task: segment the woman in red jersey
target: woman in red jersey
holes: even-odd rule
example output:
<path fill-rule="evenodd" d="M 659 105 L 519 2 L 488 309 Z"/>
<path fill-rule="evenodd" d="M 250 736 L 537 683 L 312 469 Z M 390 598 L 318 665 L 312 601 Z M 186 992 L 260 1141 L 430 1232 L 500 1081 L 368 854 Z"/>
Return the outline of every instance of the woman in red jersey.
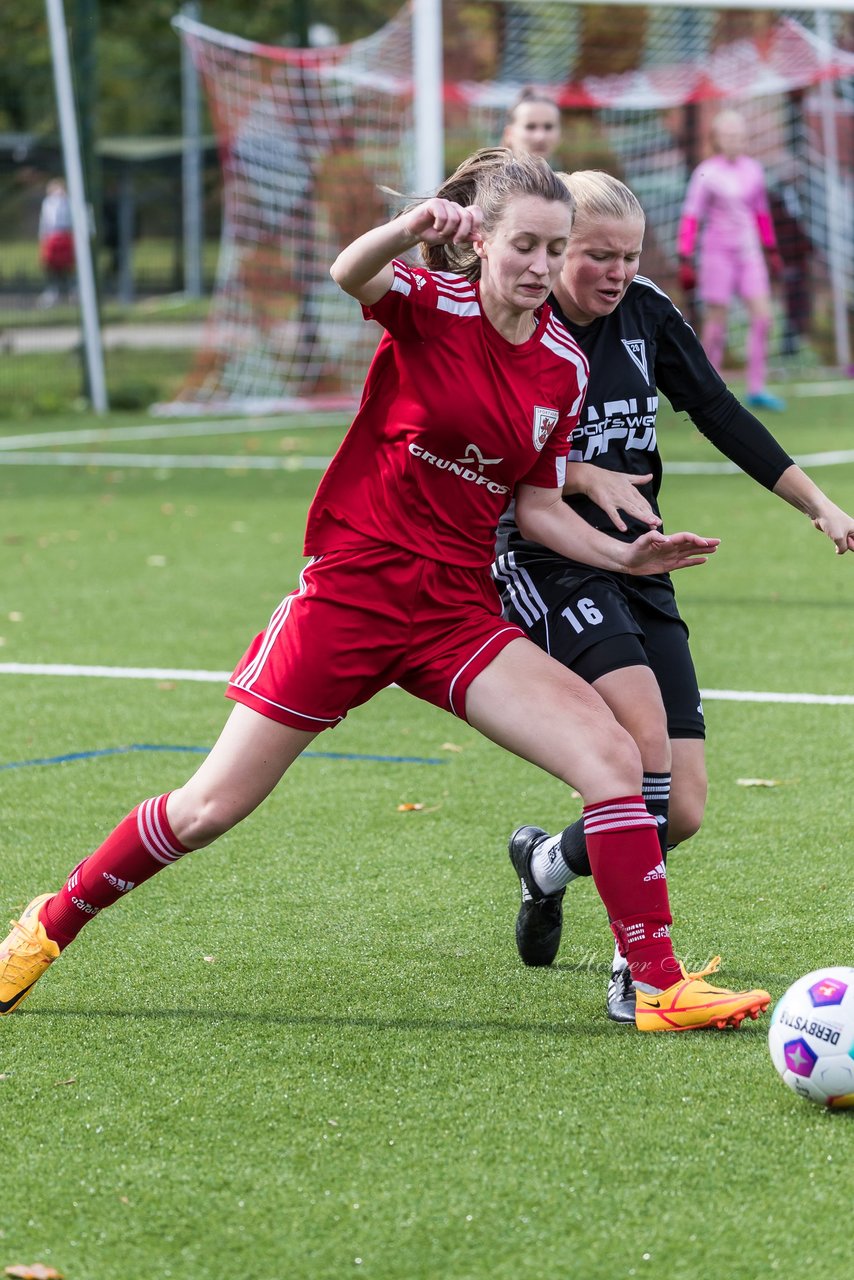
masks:
<path fill-rule="evenodd" d="M 584 797 L 589 851 L 596 884 L 639 989 L 637 1026 L 645 1030 L 736 1024 L 768 1006 L 767 992 L 714 989 L 679 966 L 669 938 L 670 913 L 655 824 L 640 795 L 641 765 L 638 749 L 595 692 L 504 620 L 490 572 L 497 519 L 514 495 L 518 525 L 539 543 L 609 569 L 645 574 L 701 563 L 717 542 L 686 533 L 666 537 L 653 531 L 626 545 L 589 526 L 561 500 L 569 433 L 577 423 L 587 378 L 586 360 L 545 303 L 565 257 L 572 222 L 573 198 L 542 159 L 478 152 L 431 198 L 354 240 L 332 266 L 333 279 L 385 328 L 352 426 L 321 483 L 308 516 L 305 552 L 313 558 L 262 634 L 252 642 L 226 690 L 236 704 L 213 750 L 185 786 L 142 802 L 70 876 L 60 892 L 35 897 L 0 949 L 0 1012 L 11 1012 L 91 917 L 185 853 L 209 844 L 257 808 L 312 739 L 391 682 L 465 719 L 483 734 L 576 787 Z M 411 266 L 401 257 L 420 243 L 427 266 Z"/>

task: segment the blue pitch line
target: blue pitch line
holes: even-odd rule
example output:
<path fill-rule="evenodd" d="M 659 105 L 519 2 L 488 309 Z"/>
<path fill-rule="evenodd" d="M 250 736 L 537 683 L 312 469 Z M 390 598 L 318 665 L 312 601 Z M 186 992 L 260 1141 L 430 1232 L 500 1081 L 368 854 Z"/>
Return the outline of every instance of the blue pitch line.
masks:
<path fill-rule="evenodd" d="M 197 746 L 146 744 L 133 744 L 128 746 L 82 751 L 50 757 L 36 758 L 0 764 L 0 771 L 36 766 L 55 765 L 82 760 L 125 754 L 133 752 L 185 752 L 208 755 L 210 748 Z M 376 754 L 312 751 L 304 751 L 299 758 L 306 757 L 340 760 L 392 763 L 410 763 L 428 765 L 446 765 L 447 761 L 439 758 L 383 755 Z"/>

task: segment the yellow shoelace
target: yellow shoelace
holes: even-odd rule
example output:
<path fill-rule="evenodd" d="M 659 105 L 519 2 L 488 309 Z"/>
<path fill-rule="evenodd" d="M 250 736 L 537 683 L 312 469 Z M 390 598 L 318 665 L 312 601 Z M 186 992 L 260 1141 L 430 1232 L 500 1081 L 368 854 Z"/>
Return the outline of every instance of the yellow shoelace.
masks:
<path fill-rule="evenodd" d="M 721 963 L 721 956 L 715 956 L 710 961 L 707 966 L 697 973 L 690 973 L 686 975 L 689 980 L 701 979 L 709 975 L 718 971 Z"/>

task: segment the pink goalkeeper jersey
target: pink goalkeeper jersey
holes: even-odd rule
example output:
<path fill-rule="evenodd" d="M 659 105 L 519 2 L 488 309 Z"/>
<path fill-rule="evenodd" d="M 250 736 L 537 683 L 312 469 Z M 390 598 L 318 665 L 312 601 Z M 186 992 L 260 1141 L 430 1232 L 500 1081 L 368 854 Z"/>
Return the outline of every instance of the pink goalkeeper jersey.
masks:
<path fill-rule="evenodd" d="M 432 272 L 394 260 L 394 285 L 378 303 L 362 309 L 366 317 L 378 320 L 386 330 L 370 367 L 358 413 L 320 484 L 308 515 L 305 555 L 363 547 L 365 538 L 406 548 L 419 555 L 464 567 L 488 566 L 493 561 L 496 525 L 520 481 L 548 488 L 563 487 L 571 431 L 578 422 L 589 373 L 584 354 L 544 305 L 534 335 L 520 346 L 508 342 L 491 325 L 481 310 L 478 287 L 457 274 Z"/>
<path fill-rule="evenodd" d="M 694 238 L 698 225 L 702 225 L 701 239 L 704 246 L 751 253 L 759 253 L 763 244 L 773 244 L 774 240 L 763 170 L 758 162 L 745 155 L 732 160 L 716 154 L 700 164 L 694 171 L 690 179 L 682 212 L 678 250 L 681 256 L 691 257 L 694 251 Z"/>

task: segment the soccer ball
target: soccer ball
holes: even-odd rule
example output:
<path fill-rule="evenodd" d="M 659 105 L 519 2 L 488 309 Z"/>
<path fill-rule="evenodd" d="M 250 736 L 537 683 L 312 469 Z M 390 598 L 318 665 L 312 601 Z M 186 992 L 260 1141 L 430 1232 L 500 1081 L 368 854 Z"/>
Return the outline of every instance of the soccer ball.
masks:
<path fill-rule="evenodd" d="M 832 1108 L 854 1108 L 854 967 L 824 968 L 807 974 L 792 984 L 775 1006 L 768 1035 L 771 1058 L 783 1081 L 795 1092 L 807 1100 Z"/>

